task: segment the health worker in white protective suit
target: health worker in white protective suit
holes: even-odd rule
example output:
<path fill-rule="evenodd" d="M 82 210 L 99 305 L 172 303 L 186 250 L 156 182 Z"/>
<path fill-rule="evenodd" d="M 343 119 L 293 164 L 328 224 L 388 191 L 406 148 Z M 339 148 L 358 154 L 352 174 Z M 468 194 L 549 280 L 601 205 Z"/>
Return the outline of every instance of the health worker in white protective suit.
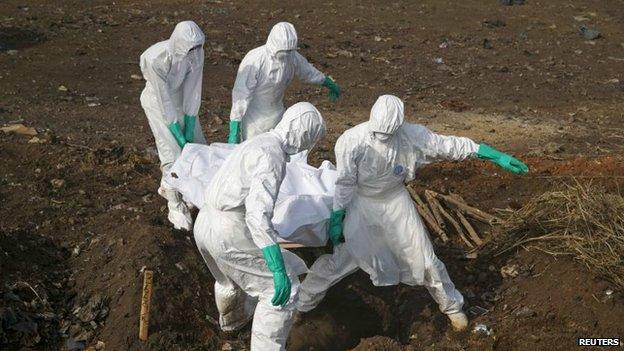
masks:
<path fill-rule="evenodd" d="M 292 252 L 280 249 L 271 220 L 280 185 L 285 175 L 285 168 L 290 156 L 312 148 L 325 134 L 325 124 L 319 111 L 310 103 L 302 102 L 294 105 L 287 110 L 278 125 L 270 131 L 259 135 L 240 144 L 225 161 L 207 188 L 205 204 L 199 213 L 194 228 L 194 236 L 201 254 L 215 279 L 215 301 L 220 314 L 220 327 L 225 331 L 232 331 L 241 328 L 253 317 L 251 337 L 251 351 L 284 350 L 288 334 L 292 325 L 299 284 L 298 275 L 305 273 L 307 268 L 304 262 Z"/>
<path fill-rule="evenodd" d="M 474 156 L 488 159 L 514 173 L 524 173 L 529 170 L 523 163 L 484 144 L 479 145 L 468 138 L 438 135 L 421 125 L 404 123 L 404 103 L 395 96 L 385 95 L 378 98 L 371 111 L 370 120 L 348 130 L 338 139 L 335 148 L 338 175 L 328 234 L 335 246 L 333 254 L 321 256 L 312 266 L 301 286 L 297 309 L 302 312 L 309 311 L 318 305 L 330 287 L 359 268 L 368 273 L 375 286 L 387 286 L 402 283 L 410 285 L 424 285 L 438 304 L 441 311 L 448 315 L 454 329 L 463 330 L 468 326 L 467 316 L 462 312 L 463 298 L 452 282 L 443 263 L 437 258 L 425 227 L 414 206 L 404 183 L 414 180 L 416 169 L 435 160 L 461 160 Z M 344 239 L 342 236 L 344 217 Z"/>
<path fill-rule="evenodd" d="M 194 21 L 185 21 L 177 24 L 170 38 L 152 45 L 140 56 L 140 65 L 146 84 L 140 99 L 156 142 L 162 173 L 166 174 L 179 156 L 184 145 L 189 142 L 206 144 L 206 140 L 202 132 L 197 116 L 200 107 L 204 56 L 203 46 L 205 38 L 203 33 Z M 169 219 L 176 229 L 190 230 L 192 226 L 190 211 L 179 194 L 162 177 L 158 193 L 168 201 Z"/>
<path fill-rule="evenodd" d="M 282 117 L 284 110 L 283 100 L 285 91 L 292 81 L 295 75 L 301 80 L 307 83 L 323 85 L 329 89 L 330 100 L 334 101 L 340 96 L 340 89 L 331 78 L 327 77 L 308 62 L 306 58 L 297 52 L 297 33 L 293 25 L 287 22 L 280 22 L 275 25 L 270 32 L 266 44 L 249 51 L 240 64 L 232 92 L 232 104 L 230 119 L 228 143 L 237 143 L 251 138 L 256 135 L 266 132 L 275 127 Z"/>

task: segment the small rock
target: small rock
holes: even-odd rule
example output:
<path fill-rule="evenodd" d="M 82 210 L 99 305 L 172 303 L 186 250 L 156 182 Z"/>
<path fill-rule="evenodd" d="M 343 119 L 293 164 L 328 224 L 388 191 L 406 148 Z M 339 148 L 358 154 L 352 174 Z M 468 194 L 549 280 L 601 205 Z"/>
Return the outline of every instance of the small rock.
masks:
<path fill-rule="evenodd" d="M 175 265 L 180 271 L 185 272 L 185 267 L 181 262 L 177 262 Z"/>
<path fill-rule="evenodd" d="M 5 133 L 13 133 L 17 134 L 24 135 L 34 136 L 38 134 L 35 128 L 25 126 L 24 124 L 19 123 L 17 124 L 11 124 L 7 126 L 1 127 L 0 130 Z"/>
<path fill-rule="evenodd" d="M 218 125 L 223 125 L 224 123 L 223 119 L 219 118 L 221 117 L 215 116 L 214 119 L 214 123 Z"/>
<path fill-rule="evenodd" d="M 500 272 L 502 277 L 505 278 L 513 278 L 518 276 L 519 274 L 518 265 L 516 264 L 509 264 L 511 265 L 506 265 L 502 267 L 501 266 Z"/>
<path fill-rule="evenodd" d="M 96 346 L 95 344 L 95 349 L 99 351 L 104 350 L 105 348 L 105 343 L 102 341 L 97 341 Z"/>
<path fill-rule="evenodd" d="M 473 333 L 480 335 L 486 336 L 490 336 L 492 334 L 492 330 L 486 325 L 481 323 L 478 324 L 477 323 L 473 329 Z"/>
<path fill-rule="evenodd" d="M 133 74 L 129 77 L 132 79 L 137 80 L 143 80 L 143 77 L 141 75 Z"/>
<path fill-rule="evenodd" d="M 79 255 L 81 251 L 80 246 L 76 246 L 72 251 L 72 256 L 75 257 L 79 256 Z"/>
<path fill-rule="evenodd" d="M 351 58 L 355 55 L 353 53 L 347 50 L 339 50 L 335 53 L 339 56 L 348 57 L 346 58 Z"/>
<path fill-rule="evenodd" d="M 50 182 L 51 185 L 55 188 L 60 188 L 64 187 L 66 183 L 65 180 L 61 179 L 52 179 Z"/>
<path fill-rule="evenodd" d="M 439 64 L 443 64 L 444 62 L 442 58 L 434 58 L 434 63 Z"/>
<path fill-rule="evenodd" d="M 604 298 L 603 296 L 602 302 L 605 302 L 612 299 L 614 296 L 614 291 L 611 289 L 607 289 L 604 293 Z"/>
<path fill-rule="evenodd" d="M 524 306 L 515 310 L 512 314 L 517 317 L 532 317 L 536 314 L 533 310 L 526 306 Z"/>
<path fill-rule="evenodd" d="M 94 103 L 90 103 L 86 106 L 91 107 L 96 107 L 102 105 L 98 102 L 92 102 Z"/>
<path fill-rule="evenodd" d="M 68 90 L 68 88 L 63 85 L 61 85 L 58 87 L 58 91 L 67 92 Z"/>
<path fill-rule="evenodd" d="M 10 50 L 6 51 L 7 54 L 13 56 L 18 54 L 18 50 Z"/>
<path fill-rule="evenodd" d="M 584 25 L 583 25 L 579 27 L 580 34 L 581 33 L 582 34 L 584 38 L 588 40 L 592 40 L 597 39 L 601 37 L 601 32 L 597 30 L 588 28 Z"/>
<path fill-rule="evenodd" d="M 478 253 L 476 252 L 471 252 L 463 254 L 462 258 L 467 259 L 477 259 L 478 257 Z"/>
<path fill-rule="evenodd" d="M 47 141 L 36 136 L 32 138 L 27 142 L 32 144 L 36 144 L 35 143 L 41 144 L 46 142 Z"/>
<path fill-rule="evenodd" d="M 232 345 L 231 344 L 226 342 L 222 347 L 221 350 L 224 351 L 230 351 L 234 350 Z"/>

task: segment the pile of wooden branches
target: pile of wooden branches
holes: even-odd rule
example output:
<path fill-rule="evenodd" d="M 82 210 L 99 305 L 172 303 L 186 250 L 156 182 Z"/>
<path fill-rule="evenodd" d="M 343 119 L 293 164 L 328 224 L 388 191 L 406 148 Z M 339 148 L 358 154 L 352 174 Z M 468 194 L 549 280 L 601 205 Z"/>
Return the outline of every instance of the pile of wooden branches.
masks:
<path fill-rule="evenodd" d="M 502 219 L 467 204 L 463 198 L 455 194 L 444 195 L 431 190 L 425 190 L 423 198 L 412 189 L 407 187 L 415 203 L 416 208 L 421 217 L 424 221 L 430 232 L 434 233 L 445 243 L 449 241 L 450 228 L 452 227 L 454 231 L 468 248 L 473 249 L 480 247 L 484 244 L 484 239 L 478 235 L 474 225 L 470 222 L 468 218 L 490 225 L 493 225 L 502 223 Z"/>
<path fill-rule="evenodd" d="M 499 254 L 519 246 L 532 247 L 553 255 L 571 255 L 582 262 L 590 269 L 601 275 L 620 287 L 624 288 L 624 196 L 617 194 L 610 194 L 595 186 L 578 184 L 566 185 L 563 190 L 548 192 L 531 200 L 519 210 L 511 213 L 502 226 L 506 234 L 494 240 L 491 244 Z"/>

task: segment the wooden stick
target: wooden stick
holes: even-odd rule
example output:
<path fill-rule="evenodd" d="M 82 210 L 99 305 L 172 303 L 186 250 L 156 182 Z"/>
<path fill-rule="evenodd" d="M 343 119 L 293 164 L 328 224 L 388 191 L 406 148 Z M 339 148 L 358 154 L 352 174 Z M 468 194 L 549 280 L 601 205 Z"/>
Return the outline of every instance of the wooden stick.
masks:
<path fill-rule="evenodd" d="M 491 224 L 500 223 L 502 222 L 502 219 L 493 215 L 487 213 L 477 208 L 470 206 L 455 198 L 450 196 L 444 195 L 431 191 L 434 196 L 446 202 L 446 203 L 455 207 L 463 213 L 485 223 Z"/>
<path fill-rule="evenodd" d="M 141 302 L 140 322 L 139 331 L 139 339 L 142 341 L 147 341 L 148 335 L 148 330 L 150 314 L 150 303 L 152 291 L 153 272 L 149 270 L 145 270 Z"/>
<path fill-rule="evenodd" d="M 416 192 L 415 190 L 409 187 L 407 187 L 408 190 L 412 198 L 417 204 L 418 206 L 422 207 L 423 210 L 426 211 L 429 216 L 429 217 L 434 218 L 433 215 L 430 210 L 420 197 Z"/>
<path fill-rule="evenodd" d="M 446 228 L 446 225 L 439 210 L 440 205 L 435 196 L 436 193 L 430 190 L 426 190 L 425 193 L 425 197 L 428 202 L 431 209 L 436 220 L 440 226 L 442 228 Z"/>
<path fill-rule="evenodd" d="M 467 238 L 464 233 L 462 228 L 456 220 L 447 212 L 444 209 L 440 203 L 436 201 L 435 203 L 438 208 L 438 209 L 443 216 L 451 223 L 464 243 L 470 248 L 474 248 L 474 246 Z"/>
<path fill-rule="evenodd" d="M 466 201 L 458 194 L 453 193 L 449 193 L 448 196 L 453 198 L 457 200 L 457 201 L 467 205 Z"/>
<path fill-rule="evenodd" d="M 461 223 L 467 231 L 471 239 L 479 246 L 483 245 L 483 240 L 479 237 L 477 233 L 473 227 L 470 223 L 459 210 L 455 211 Z"/>
<path fill-rule="evenodd" d="M 433 216 L 427 207 L 422 200 L 414 190 L 408 187 L 408 190 L 411 196 L 415 203 L 415 207 L 420 216 L 421 216 L 428 226 L 430 230 L 437 234 L 445 244 L 449 239 L 447 235 L 439 226 L 436 222 Z"/>
<path fill-rule="evenodd" d="M 426 207 L 422 207 L 416 204 L 415 208 L 431 230 L 438 235 L 443 242 L 446 243 L 449 239 L 445 232 L 438 226 L 434 218 L 431 216 L 429 214 Z"/>
<path fill-rule="evenodd" d="M 305 247 L 305 245 L 293 242 L 282 242 L 278 244 L 280 245 L 279 246 L 284 249 L 290 249 L 301 248 Z"/>

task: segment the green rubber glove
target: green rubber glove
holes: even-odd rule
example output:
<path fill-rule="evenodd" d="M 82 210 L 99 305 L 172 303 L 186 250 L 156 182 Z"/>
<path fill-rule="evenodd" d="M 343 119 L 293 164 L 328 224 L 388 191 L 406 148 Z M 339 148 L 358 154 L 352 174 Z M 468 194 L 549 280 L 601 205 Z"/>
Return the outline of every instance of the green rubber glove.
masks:
<path fill-rule="evenodd" d="M 479 147 L 477 154 L 479 158 L 486 159 L 498 165 L 504 169 L 510 172 L 517 174 L 527 173 L 529 170 L 528 166 L 519 160 L 509 155 L 499 151 L 488 145 L 481 143 Z"/>
<path fill-rule="evenodd" d="M 340 97 L 341 91 L 340 87 L 330 78 L 328 77 L 327 76 L 322 84 L 323 86 L 329 89 L 329 98 L 331 102 L 334 102 Z"/>
<path fill-rule="evenodd" d="M 345 214 L 345 210 L 333 210 L 330 216 L 328 231 L 329 237 L 333 244 L 337 245 L 344 242 L 343 229 L 343 221 Z"/>
<path fill-rule="evenodd" d="M 174 122 L 170 124 L 169 123 L 168 127 L 174 137 L 180 148 L 183 148 L 186 143 L 186 139 L 185 138 L 181 127 L 179 123 L 178 122 Z"/>
<path fill-rule="evenodd" d="M 229 126 L 229 130 L 228 143 L 231 144 L 238 144 L 240 141 L 239 133 L 240 121 L 230 121 Z"/>
<path fill-rule="evenodd" d="M 187 142 L 192 143 L 194 138 L 194 133 L 196 122 L 196 116 L 194 116 L 184 115 L 184 123 L 185 127 L 184 131 L 184 135 Z"/>
<path fill-rule="evenodd" d="M 291 289 L 291 282 L 287 275 L 281 251 L 278 244 L 274 244 L 261 249 L 269 270 L 273 273 L 274 291 L 275 289 L 274 295 L 271 301 L 274 306 L 280 305 L 285 306 L 290 299 Z"/>

